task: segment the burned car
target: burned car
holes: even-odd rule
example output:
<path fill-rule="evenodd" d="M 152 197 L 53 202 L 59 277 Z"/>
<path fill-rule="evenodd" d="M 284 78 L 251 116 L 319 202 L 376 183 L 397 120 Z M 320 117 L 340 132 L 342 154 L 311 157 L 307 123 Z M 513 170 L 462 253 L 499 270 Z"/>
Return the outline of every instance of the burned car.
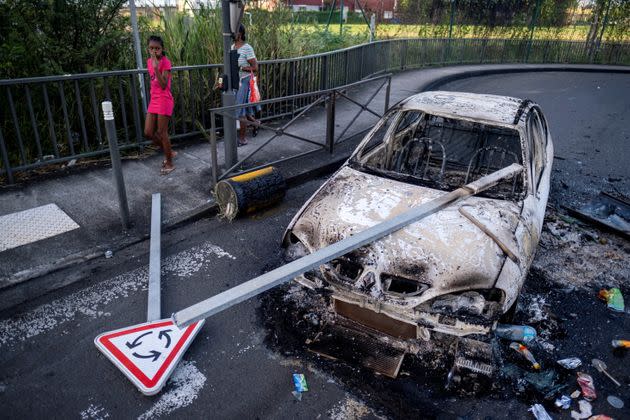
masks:
<path fill-rule="evenodd" d="M 289 259 L 295 259 L 323 248 L 512 165 L 519 168 L 517 173 L 386 236 L 304 274 L 295 280 L 304 286 L 323 293 L 329 305 L 325 309 L 331 319 L 347 328 L 346 335 L 356 332 L 365 338 L 400 350 L 401 354 L 417 351 L 417 343 L 428 342 L 435 336 L 474 337 L 488 335 L 500 319 L 513 311 L 539 241 L 549 191 L 553 148 L 546 121 L 539 106 L 531 101 L 502 96 L 434 91 L 412 96 L 393 107 L 366 136 L 346 163 L 303 205 L 286 230 L 283 245 Z M 384 373 L 395 376 L 398 370 L 395 366 Z"/>

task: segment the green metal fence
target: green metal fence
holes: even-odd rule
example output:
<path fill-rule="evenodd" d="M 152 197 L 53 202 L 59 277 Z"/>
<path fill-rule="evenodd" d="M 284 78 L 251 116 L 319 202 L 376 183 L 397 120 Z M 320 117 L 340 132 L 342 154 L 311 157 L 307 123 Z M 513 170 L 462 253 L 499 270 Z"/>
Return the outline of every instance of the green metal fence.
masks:
<path fill-rule="evenodd" d="M 102 100 L 111 100 L 115 107 L 116 120 L 121 122 L 118 135 L 122 149 L 140 148 L 147 143 L 142 137 L 144 116 L 139 98 L 138 74 L 148 76 L 142 70 L 121 71 L 5 80 L 0 80 L 0 173 L 9 183 L 13 182 L 15 173 L 32 170 L 38 167 L 109 154 L 98 105 Z M 465 64 L 526 63 L 608 64 L 630 65 L 630 43 L 616 43 L 590 44 L 585 42 L 508 39 L 440 39 L 400 39 L 380 41 L 326 53 L 296 58 L 265 61 L 260 62 L 259 83 L 263 99 L 278 98 L 337 87 L 382 73 L 423 67 Z M 210 109 L 220 106 L 220 93 L 212 88 L 222 65 L 174 67 L 172 89 L 176 104 L 170 130 L 173 141 L 198 135 L 212 126 Z M 273 102 L 263 107 L 262 118 L 267 119 L 293 115 L 311 102 L 307 96 L 299 99 Z"/>

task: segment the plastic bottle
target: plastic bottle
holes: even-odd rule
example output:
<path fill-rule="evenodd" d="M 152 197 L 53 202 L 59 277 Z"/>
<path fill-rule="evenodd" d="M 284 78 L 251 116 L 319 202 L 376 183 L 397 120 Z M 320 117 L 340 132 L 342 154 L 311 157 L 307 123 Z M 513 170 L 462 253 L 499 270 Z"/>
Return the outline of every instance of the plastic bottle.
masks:
<path fill-rule="evenodd" d="M 612 344 L 613 348 L 630 348 L 630 340 L 612 340 Z"/>
<path fill-rule="evenodd" d="M 510 348 L 511 348 L 520 353 L 531 363 L 532 363 L 532 367 L 536 370 L 539 370 L 541 366 L 540 365 L 536 360 L 530 351 L 529 351 L 527 347 L 519 343 L 513 342 L 510 344 Z"/>
<path fill-rule="evenodd" d="M 537 333 L 533 327 L 520 325 L 516 325 L 498 324 L 495 330 L 495 334 L 497 337 L 513 341 L 518 341 L 527 343 L 531 341 L 536 337 Z"/>

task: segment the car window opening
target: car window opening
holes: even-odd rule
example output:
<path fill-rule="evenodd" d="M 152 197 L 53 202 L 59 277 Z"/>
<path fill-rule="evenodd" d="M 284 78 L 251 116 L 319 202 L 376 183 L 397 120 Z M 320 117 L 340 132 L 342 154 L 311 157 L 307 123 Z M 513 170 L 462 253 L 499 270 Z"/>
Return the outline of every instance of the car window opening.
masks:
<path fill-rule="evenodd" d="M 515 163 L 522 164 L 522 153 L 519 132 L 513 129 L 427 114 L 417 110 L 389 114 L 356 156 L 352 163 L 355 168 L 402 181 L 447 191 L 451 191 L 491 173 Z M 486 197 L 497 198 L 521 199 L 523 191 L 523 182 L 521 174 L 517 179 L 506 180 L 481 194 Z"/>

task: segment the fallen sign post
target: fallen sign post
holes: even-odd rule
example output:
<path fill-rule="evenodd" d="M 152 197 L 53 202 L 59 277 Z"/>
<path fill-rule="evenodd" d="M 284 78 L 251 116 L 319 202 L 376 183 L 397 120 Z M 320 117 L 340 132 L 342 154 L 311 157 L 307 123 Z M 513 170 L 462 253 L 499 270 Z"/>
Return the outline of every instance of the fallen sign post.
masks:
<path fill-rule="evenodd" d="M 160 274 L 161 268 L 160 264 L 161 258 L 161 196 L 158 192 L 152 195 L 150 246 L 149 276 L 148 293 L 148 298 L 147 321 L 153 321 L 161 319 L 161 293 Z"/>
<path fill-rule="evenodd" d="M 152 196 L 151 228 L 147 318 L 149 322 L 107 332 L 96 337 L 94 341 L 97 348 L 145 395 L 155 395 L 160 391 L 176 366 L 204 323 L 203 319 L 183 329 L 178 328 L 170 319 L 161 319 L 160 274 L 161 197 L 159 193 Z"/>
<path fill-rule="evenodd" d="M 213 315 L 276 286 L 291 280 L 301 274 L 385 236 L 459 201 L 488 189 L 505 179 L 517 176 L 524 168 L 520 165 L 515 163 L 509 166 L 485 176 L 475 181 L 410 210 L 391 219 L 385 221 L 278 268 L 177 312 L 172 315 L 173 322 L 180 327 L 186 326 Z"/>

